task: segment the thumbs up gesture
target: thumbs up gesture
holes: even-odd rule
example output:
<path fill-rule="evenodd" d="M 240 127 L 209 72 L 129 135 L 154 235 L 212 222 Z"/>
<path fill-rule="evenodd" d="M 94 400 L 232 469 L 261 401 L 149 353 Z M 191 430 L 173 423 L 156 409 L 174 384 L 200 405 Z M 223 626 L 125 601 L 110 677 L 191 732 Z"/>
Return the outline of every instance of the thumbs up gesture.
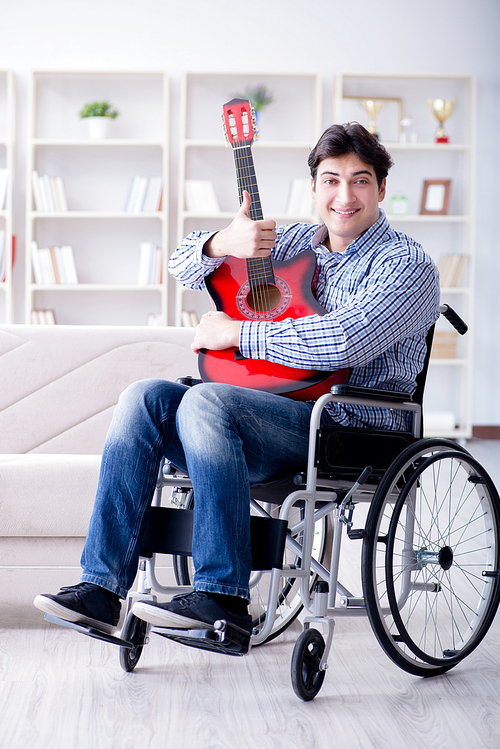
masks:
<path fill-rule="evenodd" d="M 244 190 L 242 203 L 238 212 L 230 225 L 213 236 L 205 245 L 203 251 L 208 257 L 222 257 L 230 255 L 241 258 L 250 258 L 268 256 L 275 245 L 276 237 L 276 222 L 272 220 L 263 220 L 255 221 L 250 218 L 249 214 L 251 203 L 251 198 L 248 192 Z"/>

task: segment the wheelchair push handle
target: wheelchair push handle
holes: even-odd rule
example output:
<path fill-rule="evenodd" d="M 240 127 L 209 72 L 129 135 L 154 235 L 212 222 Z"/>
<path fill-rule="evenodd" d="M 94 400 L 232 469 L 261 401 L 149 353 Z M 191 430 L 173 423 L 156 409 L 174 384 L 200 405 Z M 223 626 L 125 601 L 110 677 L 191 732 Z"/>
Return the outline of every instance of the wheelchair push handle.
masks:
<path fill-rule="evenodd" d="M 468 331 L 468 326 L 456 312 L 447 304 L 440 305 L 440 312 L 451 324 L 460 335 L 464 335 Z"/>

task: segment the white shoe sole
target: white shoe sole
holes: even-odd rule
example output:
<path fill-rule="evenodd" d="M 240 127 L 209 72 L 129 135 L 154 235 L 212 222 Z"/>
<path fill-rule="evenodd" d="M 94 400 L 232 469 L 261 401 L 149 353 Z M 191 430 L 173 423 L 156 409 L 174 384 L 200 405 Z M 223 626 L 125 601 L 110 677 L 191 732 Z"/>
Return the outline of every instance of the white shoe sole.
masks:
<path fill-rule="evenodd" d="M 132 608 L 132 613 L 138 618 L 154 626 L 165 627 L 169 627 L 177 629 L 214 629 L 213 625 L 186 617 L 164 609 L 159 608 L 145 601 L 137 601 Z"/>
<path fill-rule="evenodd" d="M 86 616 L 63 606 L 52 599 L 42 595 L 37 595 L 33 602 L 35 607 L 44 612 L 69 622 L 90 626 L 109 634 L 113 633 L 116 627 Z"/>

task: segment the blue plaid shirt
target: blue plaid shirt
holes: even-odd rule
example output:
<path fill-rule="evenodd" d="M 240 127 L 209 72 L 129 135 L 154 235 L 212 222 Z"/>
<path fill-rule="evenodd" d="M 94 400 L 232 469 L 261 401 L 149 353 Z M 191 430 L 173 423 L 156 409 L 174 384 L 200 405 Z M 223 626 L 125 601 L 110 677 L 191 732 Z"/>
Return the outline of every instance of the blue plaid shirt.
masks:
<path fill-rule="evenodd" d="M 281 321 L 243 321 L 240 334 L 240 351 L 246 358 L 264 359 L 294 367 L 327 370 L 350 369 L 348 384 L 413 394 L 416 386 L 416 377 L 423 365 L 426 349 L 426 332 L 439 316 L 440 293 L 438 272 L 433 262 L 416 241 L 392 229 L 381 210 L 378 221 L 353 242 L 343 253 L 330 252 L 325 245 L 327 231 L 325 225 L 296 224 L 278 227 L 273 258 L 280 261 L 291 258 L 306 249 L 313 249 L 317 258 L 317 282 L 315 296 L 327 312 L 324 316 L 315 315 Z M 204 289 L 204 277 L 223 261 L 203 256 L 202 247 L 211 235 L 207 232 L 192 232 L 170 258 L 169 270 L 182 284 L 197 289 Z M 386 409 L 329 403 L 328 409 L 335 421 L 343 425 L 387 429 L 408 429 L 408 416 L 401 412 L 392 412 Z"/>

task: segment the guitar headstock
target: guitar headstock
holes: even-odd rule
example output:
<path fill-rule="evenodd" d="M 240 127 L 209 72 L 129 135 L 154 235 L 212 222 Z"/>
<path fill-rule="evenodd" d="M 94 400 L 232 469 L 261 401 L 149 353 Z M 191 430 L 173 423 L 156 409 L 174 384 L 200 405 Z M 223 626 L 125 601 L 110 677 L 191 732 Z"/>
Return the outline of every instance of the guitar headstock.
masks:
<path fill-rule="evenodd" d="M 251 106 L 249 101 L 243 99 L 235 98 L 223 105 L 223 111 L 222 118 L 224 131 L 227 143 L 233 147 L 247 145 L 251 145 L 258 136 L 256 121 L 255 111 Z"/>

